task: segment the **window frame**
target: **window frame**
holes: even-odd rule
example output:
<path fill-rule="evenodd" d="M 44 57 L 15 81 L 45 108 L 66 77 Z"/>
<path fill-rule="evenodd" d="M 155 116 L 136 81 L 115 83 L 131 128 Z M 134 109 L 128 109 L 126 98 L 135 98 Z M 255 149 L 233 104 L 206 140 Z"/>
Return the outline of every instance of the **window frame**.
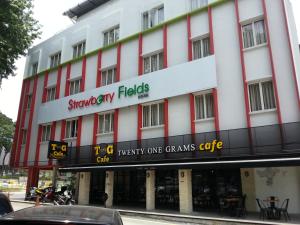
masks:
<path fill-rule="evenodd" d="M 75 59 L 80 57 L 84 55 L 86 51 L 86 40 L 82 40 L 82 41 L 75 43 L 77 44 L 72 45 L 73 51 L 73 59 Z M 81 46 L 80 48 L 78 47 Z M 79 52 L 80 49 L 80 54 Z"/>
<path fill-rule="evenodd" d="M 202 3 L 203 0 L 196 0 L 190 0 L 190 10 L 193 11 L 207 6 L 208 4 L 208 0 L 205 0 L 203 1 L 206 1 L 206 4 L 202 5 L 199 3 Z M 197 6 L 194 8 L 193 7 L 193 1 L 195 1 Z"/>
<path fill-rule="evenodd" d="M 22 146 L 26 145 L 27 139 L 27 129 L 26 128 L 22 128 L 22 137 L 21 144 Z"/>
<path fill-rule="evenodd" d="M 277 109 L 277 104 L 276 97 L 273 80 L 271 78 L 267 78 L 265 79 L 248 82 L 248 94 L 249 112 L 250 114 L 254 114 L 268 112 L 276 111 Z M 265 109 L 265 104 L 264 100 L 262 84 L 267 82 L 271 82 L 272 84 L 273 91 L 273 95 L 275 107 L 270 109 Z M 250 94 L 250 85 L 255 85 L 258 84 L 259 86 L 259 94 L 261 105 L 261 110 L 252 111 L 251 107 Z"/>
<path fill-rule="evenodd" d="M 60 51 L 55 53 L 51 55 L 50 56 L 50 69 L 53 68 L 54 68 L 61 64 L 61 54 L 62 52 Z"/>
<path fill-rule="evenodd" d="M 80 93 L 81 93 L 81 86 L 82 78 L 80 77 L 78 78 L 74 78 L 76 79 L 69 80 L 69 94 L 70 96 L 73 95 Z M 78 92 L 73 93 L 71 92 L 73 85 L 74 87 L 74 91 L 76 90 L 75 87 L 76 87 L 75 84 L 77 82 L 79 82 L 78 89 L 79 87 Z M 75 83 L 74 84 L 74 85 L 71 84 Z"/>
<path fill-rule="evenodd" d="M 42 133 L 40 142 L 42 143 L 50 141 L 51 137 L 51 132 L 52 124 L 43 124 L 42 127 Z M 45 136 L 44 137 L 45 131 L 46 130 L 47 135 Z M 49 130 L 47 129 L 48 127 L 49 129 Z M 47 138 L 44 138 L 45 137 Z"/>
<path fill-rule="evenodd" d="M 165 117 L 164 113 L 165 102 L 163 101 L 155 101 L 157 102 L 145 103 L 147 104 L 142 104 L 142 125 L 141 129 L 146 129 L 157 128 L 164 127 L 165 125 Z M 151 125 L 152 123 L 152 110 L 151 110 L 154 105 L 158 106 L 157 107 L 157 125 Z M 149 109 L 148 122 L 149 126 L 144 126 L 144 109 L 145 107 L 149 107 Z M 162 116 L 163 114 L 162 124 L 159 124 L 160 120 L 161 120 L 160 115 L 160 109 L 159 105 L 162 105 Z"/>
<path fill-rule="evenodd" d="M 161 4 L 157 6 L 145 11 L 141 13 L 141 17 L 142 21 L 141 25 L 142 27 L 142 31 L 144 31 L 154 27 L 164 22 L 165 20 L 165 9 L 164 4 Z M 163 10 L 163 17 L 162 21 L 160 21 L 159 12 L 162 8 Z M 152 23 L 152 19 L 151 16 L 153 15 L 153 11 L 155 14 L 155 20 L 154 24 L 150 24 Z M 147 18 L 147 27 L 145 27 L 144 17 L 145 18 Z"/>
<path fill-rule="evenodd" d="M 33 97 L 32 93 L 30 93 L 28 94 L 27 95 L 26 110 L 30 110 L 31 109 L 32 101 L 32 97 Z"/>
<path fill-rule="evenodd" d="M 35 62 L 31 64 L 31 74 L 32 76 L 37 74 L 38 72 L 38 62 Z"/>
<path fill-rule="evenodd" d="M 48 88 L 47 86 L 46 93 L 46 102 L 54 101 L 56 98 L 55 99 L 56 95 L 56 86 L 49 86 Z M 51 94 L 49 99 L 49 92 L 50 90 L 54 90 L 54 93 L 51 93 L 52 95 Z M 53 99 L 50 97 L 55 97 Z"/>
<path fill-rule="evenodd" d="M 246 20 L 248 21 L 241 22 L 241 30 L 243 46 L 243 50 L 246 50 L 255 48 L 265 46 L 268 44 L 267 33 L 266 27 L 266 23 L 265 19 L 261 16 L 256 18 L 255 18 L 251 20 Z M 264 26 L 265 38 L 265 42 L 261 43 L 262 44 L 257 44 L 257 40 L 256 33 L 255 23 L 259 22 L 262 21 L 263 21 Z M 245 47 L 244 32 L 243 27 L 250 25 L 251 25 L 252 29 L 252 36 L 254 44 L 254 45 L 249 47 Z"/>
<path fill-rule="evenodd" d="M 143 57 L 143 74 L 146 74 L 158 71 L 164 69 L 164 53 L 163 49 L 161 49 L 154 52 L 145 54 L 141 57 Z M 152 67 L 152 57 L 153 57 L 156 56 L 157 58 L 157 70 L 153 70 Z M 145 72 L 145 60 L 148 59 L 149 59 L 149 72 Z M 160 57 L 161 54 L 161 59 Z M 161 69 L 160 67 L 161 64 Z"/>
<path fill-rule="evenodd" d="M 78 135 L 78 118 L 72 118 L 74 119 L 70 119 L 66 120 L 65 133 L 65 137 L 64 139 L 66 140 L 77 139 Z M 76 122 L 75 127 L 75 132 L 74 130 L 75 136 L 71 136 L 72 132 L 73 134 L 72 130 L 72 126 L 73 128 L 72 122 L 76 121 L 74 122 Z M 70 136 L 68 136 L 68 123 L 69 123 L 71 127 L 70 128 Z"/>
<path fill-rule="evenodd" d="M 117 67 L 118 66 L 114 65 L 109 67 L 103 68 L 100 70 L 101 74 L 101 86 L 107 86 L 109 85 L 117 82 L 116 77 L 117 79 Z M 108 84 L 108 79 L 107 79 L 109 75 L 109 71 L 112 71 L 112 83 Z M 105 75 L 105 77 L 106 75 L 105 84 L 103 83 L 104 79 L 103 78 L 104 74 L 102 73 L 106 73 Z"/>
<path fill-rule="evenodd" d="M 209 91 L 205 91 L 194 94 L 194 110 L 195 116 L 194 121 L 196 122 L 205 121 L 214 120 L 215 118 L 215 113 L 214 108 L 215 110 L 215 105 L 214 98 L 212 90 L 207 90 Z M 198 120 L 197 115 L 196 98 L 200 96 L 203 96 L 204 112 L 204 118 L 201 119 L 200 117 Z M 211 95 L 212 97 L 213 106 L 212 109 L 212 117 L 208 117 L 207 114 L 207 106 L 206 97 L 207 95 Z"/>
<path fill-rule="evenodd" d="M 115 43 L 120 39 L 120 25 L 118 25 L 120 24 L 116 25 L 110 28 L 105 30 L 101 33 L 103 33 L 103 46 L 105 47 Z M 113 36 L 113 40 L 111 43 L 110 38 L 110 33 L 113 31 L 114 35 L 113 33 L 114 38 Z M 107 35 L 107 44 L 106 41 L 106 33 Z M 118 34 L 118 35 L 115 34 L 119 33 Z M 117 31 L 119 32 L 116 32 Z"/>
<path fill-rule="evenodd" d="M 106 111 L 108 112 L 98 113 L 97 136 L 105 135 L 109 135 L 114 133 L 114 127 L 115 111 Z M 109 117 L 109 128 L 107 133 L 106 131 L 105 120 L 108 115 Z M 101 122 L 100 117 L 103 116 L 103 125 L 105 126 L 101 126 Z M 102 132 L 101 128 L 104 127 L 103 132 Z"/>
<path fill-rule="evenodd" d="M 192 38 L 192 59 L 195 60 L 207 57 L 211 55 L 210 48 L 210 34 L 208 33 L 194 38 Z M 195 42 L 197 42 L 200 41 L 201 49 L 201 57 L 197 58 L 195 58 L 194 45 Z M 208 55 L 206 56 L 204 56 L 203 52 L 204 54 L 203 41 L 206 39 L 208 39 L 209 46 Z"/>

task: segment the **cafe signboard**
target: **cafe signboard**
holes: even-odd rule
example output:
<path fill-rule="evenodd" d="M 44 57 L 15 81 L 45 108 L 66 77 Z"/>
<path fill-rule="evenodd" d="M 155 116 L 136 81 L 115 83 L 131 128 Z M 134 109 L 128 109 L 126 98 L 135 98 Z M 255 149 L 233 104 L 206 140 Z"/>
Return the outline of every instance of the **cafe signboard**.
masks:
<path fill-rule="evenodd" d="M 64 142 L 53 141 L 49 141 L 48 148 L 48 158 L 51 159 L 59 159 L 57 160 L 63 159 L 67 156 L 68 148 L 68 143 Z"/>

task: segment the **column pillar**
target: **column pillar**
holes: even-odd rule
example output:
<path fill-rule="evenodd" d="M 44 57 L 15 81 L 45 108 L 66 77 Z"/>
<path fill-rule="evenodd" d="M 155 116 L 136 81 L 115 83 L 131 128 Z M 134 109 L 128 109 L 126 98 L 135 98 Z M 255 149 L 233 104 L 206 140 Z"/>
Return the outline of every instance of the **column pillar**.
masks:
<path fill-rule="evenodd" d="M 78 204 L 81 205 L 88 205 L 89 203 L 90 184 L 91 173 L 89 172 L 80 172 L 79 175 L 79 185 L 78 200 Z"/>
<path fill-rule="evenodd" d="M 154 210 L 155 208 L 155 170 L 147 170 L 146 173 L 146 210 Z"/>
<path fill-rule="evenodd" d="M 192 170 L 190 169 L 179 169 L 178 172 L 179 180 L 179 198 L 180 212 L 183 213 L 192 213 L 193 209 L 192 192 Z"/>
<path fill-rule="evenodd" d="M 105 193 L 107 193 L 108 197 L 108 198 L 106 202 L 106 207 L 111 208 L 113 205 L 113 198 L 114 182 L 114 171 L 106 171 L 105 188 Z"/>
<path fill-rule="evenodd" d="M 256 194 L 255 175 L 255 169 L 253 168 L 241 168 L 240 170 L 241 174 L 241 178 L 242 190 L 243 194 L 246 194 L 246 209 L 249 211 L 256 211 L 256 201 L 255 199 L 257 198 Z"/>

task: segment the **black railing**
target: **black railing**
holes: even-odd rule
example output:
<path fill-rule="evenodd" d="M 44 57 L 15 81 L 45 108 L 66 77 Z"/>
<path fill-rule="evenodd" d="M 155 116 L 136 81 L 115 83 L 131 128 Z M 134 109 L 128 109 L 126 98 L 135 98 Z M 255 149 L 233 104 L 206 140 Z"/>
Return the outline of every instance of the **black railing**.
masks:
<path fill-rule="evenodd" d="M 68 156 L 59 162 L 62 167 L 83 166 L 108 165 L 113 164 L 147 163 L 177 161 L 210 161 L 216 159 L 221 160 L 231 158 L 249 158 L 272 157 L 270 158 L 282 157 L 286 155 L 300 155 L 300 122 L 277 125 L 271 125 L 258 127 L 228 130 L 224 130 L 217 132 L 213 132 L 199 133 L 192 135 L 191 134 L 158 138 L 146 139 L 139 141 L 134 141 L 118 142 L 113 145 L 113 155 L 108 155 L 104 145 L 101 144 L 101 152 L 96 155 L 95 146 L 89 146 L 73 147 L 68 149 Z M 101 158 L 106 156 L 110 159 L 105 162 L 101 162 Z M 209 150 L 201 150 L 207 148 Z"/>

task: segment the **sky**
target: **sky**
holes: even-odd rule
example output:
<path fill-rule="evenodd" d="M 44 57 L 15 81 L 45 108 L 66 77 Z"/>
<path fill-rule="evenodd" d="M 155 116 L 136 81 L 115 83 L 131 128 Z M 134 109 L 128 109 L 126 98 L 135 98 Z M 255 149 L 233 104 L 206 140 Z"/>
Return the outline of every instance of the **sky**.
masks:
<path fill-rule="evenodd" d="M 39 21 L 42 26 L 42 34 L 40 39 L 34 41 L 33 46 L 49 38 L 55 34 L 59 32 L 72 25 L 72 21 L 66 16 L 61 15 L 70 8 L 83 1 L 84 0 L 33 0 L 34 6 L 34 18 Z M 15 121 L 17 118 L 22 82 L 26 58 L 21 56 L 20 58 L 16 63 L 17 70 L 16 71 L 17 76 L 2 80 L 2 86 L 0 90 L 0 111 Z M 297 25 L 298 37 L 300 40 L 300 0 L 289 0 L 292 2 L 296 24 Z"/>

